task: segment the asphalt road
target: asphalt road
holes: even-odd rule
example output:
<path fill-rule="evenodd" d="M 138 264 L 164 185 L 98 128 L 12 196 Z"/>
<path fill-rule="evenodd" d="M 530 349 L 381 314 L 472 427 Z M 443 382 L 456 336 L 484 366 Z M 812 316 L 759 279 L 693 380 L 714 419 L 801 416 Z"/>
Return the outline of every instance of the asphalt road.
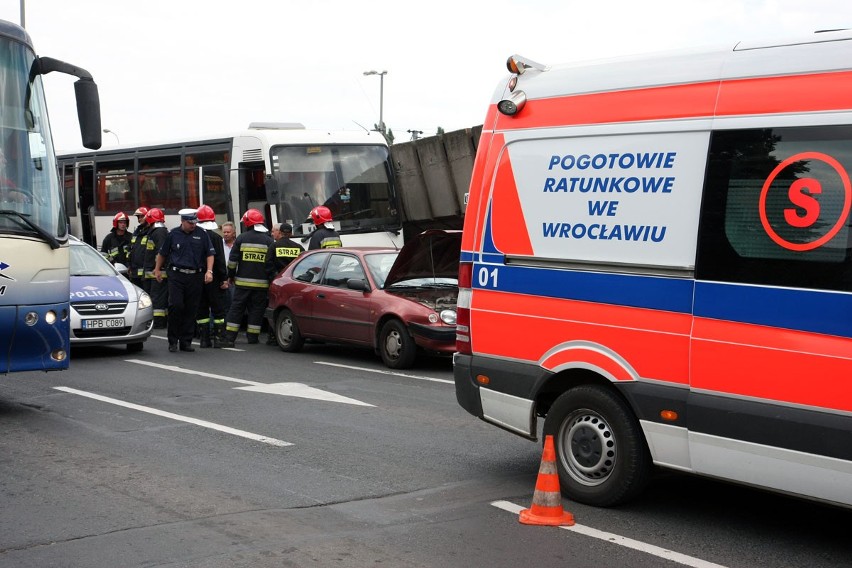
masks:
<path fill-rule="evenodd" d="M 639 500 L 618 509 L 597 509 L 564 502 L 578 523 L 573 529 L 520 525 L 516 511 L 531 504 L 542 447 L 474 419 L 456 405 L 450 360 L 423 358 L 406 373 L 391 373 L 373 353 L 338 346 L 308 345 L 301 354 L 286 354 L 271 346 L 238 344 L 236 349 L 169 354 L 162 333 L 150 339 L 142 353 L 132 355 L 117 347 L 73 351 L 70 371 L 58 373 L 28 373 L 0 378 L 0 567 L 137 567 L 164 566 L 227 567 L 305 566 L 472 567 L 562 566 L 581 567 L 847 567 L 852 565 L 852 511 L 674 473 L 661 473 Z"/>

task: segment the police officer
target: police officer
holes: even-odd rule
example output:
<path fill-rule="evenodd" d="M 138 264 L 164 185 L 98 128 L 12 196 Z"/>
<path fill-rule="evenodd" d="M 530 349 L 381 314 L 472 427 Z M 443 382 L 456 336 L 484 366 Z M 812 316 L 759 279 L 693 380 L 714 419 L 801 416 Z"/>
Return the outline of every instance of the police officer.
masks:
<path fill-rule="evenodd" d="M 304 251 L 301 245 L 291 240 L 293 227 L 288 223 L 282 223 L 278 228 L 278 239 L 268 247 L 266 254 L 265 266 L 267 277 L 270 282 L 288 265 Z M 267 341 L 267 345 L 277 345 L 274 329 L 270 328 Z"/>
<path fill-rule="evenodd" d="M 154 274 L 158 283 L 163 281 L 162 267 L 168 264 L 168 340 L 170 352 L 183 351 L 191 352 L 195 350 L 191 344 L 194 332 L 196 316 L 204 285 L 213 281 L 213 271 L 215 252 L 207 231 L 197 226 L 197 211 L 193 209 L 180 209 L 181 225 L 168 232 L 157 255 Z"/>
<path fill-rule="evenodd" d="M 256 209 L 249 209 L 244 214 L 241 221 L 247 229 L 235 239 L 228 264 L 228 274 L 235 287 L 233 299 L 227 316 L 225 338 L 219 343 L 223 347 L 233 347 L 240 328 L 243 313 L 247 308 L 247 339 L 249 344 L 258 344 L 263 320 L 263 314 L 266 306 L 269 283 L 265 268 L 266 253 L 272 241 L 265 226 L 263 214 Z"/>
<path fill-rule="evenodd" d="M 136 209 L 134 213 L 138 224 L 131 236 L 129 248 L 128 259 L 129 265 L 128 278 L 139 287 L 143 287 L 144 281 L 144 260 L 147 242 L 147 232 L 149 228 L 146 220 L 147 208 L 143 206 Z"/>
<path fill-rule="evenodd" d="M 326 206 L 316 206 L 310 212 L 310 216 L 315 225 L 315 229 L 311 234 L 309 242 L 308 250 L 312 250 L 320 248 L 338 248 L 342 246 L 341 238 L 334 228 L 331 211 Z"/>
<path fill-rule="evenodd" d="M 211 240 L 215 253 L 213 268 L 213 281 L 204 285 L 196 319 L 200 340 L 199 344 L 201 348 L 219 347 L 224 330 L 226 313 L 225 306 L 225 300 L 229 285 L 227 270 L 227 264 L 228 260 L 225 256 L 223 237 L 216 232 L 218 226 L 215 220 L 215 213 L 209 205 L 202 205 L 197 212 L 198 226 L 206 230 Z M 211 313 L 213 318 L 212 338 L 210 323 Z"/>
<path fill-rule="evenodd" d="M 112 221 L 113 227 L 103 240 L 101 250 L 105 254 L 107 259 L 113 264 L 119 263 L 127 265 L 131 236 L 127 230 L 129 219 L 127 215 L 123 212 L 119 212 L 114 216 Z"/>

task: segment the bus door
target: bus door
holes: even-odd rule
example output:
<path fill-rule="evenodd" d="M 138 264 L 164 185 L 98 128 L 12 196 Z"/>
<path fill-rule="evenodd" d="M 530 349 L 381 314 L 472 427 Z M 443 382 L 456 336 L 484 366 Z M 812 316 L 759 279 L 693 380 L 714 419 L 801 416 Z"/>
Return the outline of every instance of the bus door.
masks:
<path fill-rule="evenodd" d="M 199 204 L 205 204 L 211 207 L 216 215 L 217 223 L 221 226 L 222 222 L 234 220 L 231 213 L 231 205 L 228 197 L 229 191 L 228 178 L 226 174 L 226 167 L 223 163 L 222 165 L 207 165 L 198 168 L 198 175 L 201 181 L 200 193 L 198 197 Z"/>
<path fill-rule="evenodd" d="M 267 201 L 265 183 L 265 169 L 263 161 L 259 162 L 243 162 L 239 164 L 239 202 L 236 214 L 236 218 L 240 218 L 245 211 L 252 208 L 256 209 L 262 212 L 266 221 L 267 228 L 270 228 L 271 218 L 271 209 Z"/>
<path fill-rule="evenodd" d="M 80 222 L 78 229 L 81 233 L 79 236 L 86 242 L 91 244 L 99 249 L 99 243 L 94 243 L 95 227 L 94 205 L 95 184 L 94 165 L 92 161 L 76 163 L 74 167 L 75 173 L 75 190 Z"/>

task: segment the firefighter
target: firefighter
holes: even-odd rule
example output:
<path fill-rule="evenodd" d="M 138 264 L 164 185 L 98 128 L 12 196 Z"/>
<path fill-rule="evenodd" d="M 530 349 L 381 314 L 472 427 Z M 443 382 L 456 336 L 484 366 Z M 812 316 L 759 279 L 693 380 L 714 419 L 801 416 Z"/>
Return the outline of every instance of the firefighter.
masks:
<path fill-rule="evenodd" d="M 235 239 L 228 263 L 228 271 L 229 281 L 235 286 L 233 299 L 226 318 L 226 330 L 224 339 L 219 343 L 223 347 L 233 347 L 238 334 L 243 313 L 247 310 L 247 340 L 250 345 L 259 343 L 264 311 L 267 304 L 268 282 L 265 267 L 266 252 L 272 241 L 264 224 L 263 214 L 258 209 L 248 209 L 240 220 L 247 229 Z"/>
<path fill-rule="evenodd" d="M 271 244 L 267 250 L 265 264 L 268 280 L 271 282 L 284 268 L 304 251 L 301 245 L 292 240 L 292 225 L 288 223 L 281 223 L 278 229 L 278 238 L 275 242 Z"/>
<path fill-rule="evenodd" d="M 265 266 L 269 282 L 275 279 L 278 274 L 305 250 L 300 245 L 291 239 L 293 227 L 288 223 L 282 223 L 278 228 L 278 239 L 268 247 L 266 254 Z M 275 331 L 270 327 L 266 345 L 277 345 Z"/>
<path fill-rule="evenodd" d="M 131 239 L 131 234 L 127 231 L 129 220 L 128 216 L 123 212 L 119 212 L 114 216 L 112 221 L 113 227 L 103 240 L 101 250 L 112 264 L 120 263 L 124 265 L 128 265 L 128 256 Z"/>
<path fill-rule="evenodd" d="M 341 238 L 334 227 L 331 211 L 326 206 L 316 206 L 310 212 L 310 216 L 315 225 L 315 229 L 311 234 L 308 246 L 308 250 L 312 250 L 322 248 L 338 248 L 342 246 Z"/>
<path fill-rule="evenodd" d="M 158 254 L 169 232 L 165 225 L 165 218 L 162 210 L 157 208 L 150 208 L 146 214 L 146 222 L 150 226 L 147 236 L 143 266 L 144 276 L 144 288 L 151 298 L 153 306 L 154 328 L 163 329 L 167 328 L 168 298 L 167 271 L 162 273 L 162 279 L 157 279 L 154 272 Z"/>
<path fill-rule="evenodd" d="M 146 215 L 149 210 L 145 207 L 138 207 L 134 213 L 138 223 L 131 236 L 128 257 L 129 266 L 128 278 L 136 285 L 142 288 L 144 284 L 144 259 L 147 242 L 147 234 L 149 227 L 146 220 Z"/>
<path fill-rule="evenodd" d="M 216 232 L 218 226 L 215 220 L 215 213 L 211 207 L 203 204 L 197 211 L 198 226 L 206 230 L 211 240 L 215 253 L 213 268 L 213 281 L 205 284 L 198 310 L 196 321 L 199 330 L 200 348 L 220 347 L 225 325 L 225 299 L 229 286 L 227 267 L 228 260 L 225 256 L 223 237 Z M 211 313 L 213 318 L 212 338 L 210 322 Z"/>

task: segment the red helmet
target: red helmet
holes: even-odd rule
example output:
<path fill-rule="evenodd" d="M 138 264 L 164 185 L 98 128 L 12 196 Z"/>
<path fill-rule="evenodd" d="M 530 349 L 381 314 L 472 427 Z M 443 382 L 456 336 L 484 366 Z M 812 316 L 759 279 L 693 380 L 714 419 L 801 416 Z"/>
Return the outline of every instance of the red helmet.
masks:
<path fill-rule="evenodd" d="M 197 211 L 197 218 L 199 222 L 215 221 L 215 214 L 213 210 L 210 206 L 202 204 Z"/>
<path fill-rule="evenodd" d="M 310 215 L 315 225 L 319 225 L 328 222 L 332 222 L 332 214 L 329 208 L 324 206 L 317 206 L 310 211 Z"/>
<path fill-rule="evenodd" d="M 248 228 L 258 224 L 264 224 L 264 216 L 259 210 L 255 209 L 248 209 L 241 218 L 241 222 Z"/>
<path fill-rule="evenodd" d="M 145 206 L 141 206 L 135 210 L 134 215 L 135 216 L 144 216 L 147 214 L 148 210 Z"/>
<path fill-rule="evenodd" d="M 162 210 L 156 208 L 152 208 L 147 211 L 145 218 L 146 222 L 150 224 L 153 224 L 157 222 L 164 222 L 165 220 Z"/>
<path fill-rule="evenodd" d="M 129 220 L 128 216 L 122 212 L 118 212 L 113 218 L 112 223 L 114 228 L 117 228 L 118 224 L 119 221 L 123 221 L 127 224 Z"/>

